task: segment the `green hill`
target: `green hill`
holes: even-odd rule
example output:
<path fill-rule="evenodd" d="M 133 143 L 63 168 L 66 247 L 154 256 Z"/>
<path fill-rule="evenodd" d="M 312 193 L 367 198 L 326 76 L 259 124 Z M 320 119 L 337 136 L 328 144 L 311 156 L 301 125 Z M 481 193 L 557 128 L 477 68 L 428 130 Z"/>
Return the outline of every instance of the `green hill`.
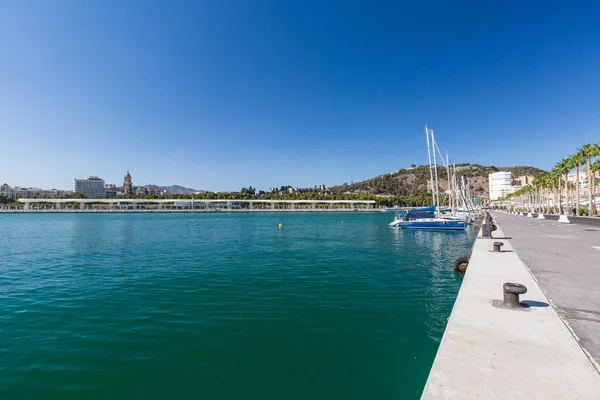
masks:
<path fill-rule="evenodd" d="M 383 196 L 415 196 L 427 193 L 427 183 L 430 178 L 429 166 L 417 166 L 419 167 L 407 168 L 385 174 L 360 182 L 330 187 L 331 192 L 338 194 L 365 193 Z M 533 176 L 544 171 L 535 167 L 525 166 L 504 167 L 488 166 L 467 163 L 456 165 L 457 175 L 467 178 L 470 188 L 476 193 L 488 193 L 488 175 L 493 172 L 504 171 L 512 172 L 513 178 L 526 175 Z M 447 189 L 447 176 L 445 168 L 441 166 L 438 170 L 438 182 L 442 190 Z"/>

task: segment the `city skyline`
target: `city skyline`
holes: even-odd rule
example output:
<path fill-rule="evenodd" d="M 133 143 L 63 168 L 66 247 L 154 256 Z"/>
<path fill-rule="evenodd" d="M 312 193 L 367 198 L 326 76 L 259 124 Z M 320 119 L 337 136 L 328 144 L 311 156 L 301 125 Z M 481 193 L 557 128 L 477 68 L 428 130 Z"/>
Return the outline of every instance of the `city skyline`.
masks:
<path fill-rule="evenodd" d="M 421 5 L 398 2 L 260 2 L 234 1 L 148 5 L 132 1 L 113 7 L 100 3 L 7 2 L 0 5 L 0 87 L 4 88 L 0 103 L 3 158 L 5 165 L 0 181 L 16 186 L 68 189 L 73 178 L 97 175 L 112 183 L 119 183 L 125 168 L 131 168 L 138 183 L 162 185 L 179 185 L 200 190 L 235 191 L 250 185 L 265 190 L 275 185 L 311 186 L 322 183 L 329 186 L 366 179 L 415 164 L 427 164 L 424 124 L 434 127 L 442 152 L 447 150 L 454 161 L 500 166 L 529 165 L 549 170 L 562 154 L 574 152 L 581 143 L 597 142 L 600 117 L 594 107 L 599 103 L 600 31 L 596 19 L 600 5 L 523 4 L 519 2 L 492 4 L 433 2 Z"/>
<path fill-rule="evenodd" d="M 69 188 L 55 187 L 47 187 L 44 185 L 21 185 L 17 183 L 12 184 L 7 182 L 0 183 L 1 185 L 5 184 L 13 188 L 17 187 L 25 189 L 38 189 L 46 191 L 53 190 L 68 192 L 72 191 L 77 192 L 74 188 L 77 182 L 92 179 L 101 179 L 106 187 L 111 187 L 111 189 L 121 189 L 127 186 L 128 189 L 123 192 L 125 194 L 131 194 L 134 188 L 153 186 L 161 187 L 180 186 L 184 186 L 176 183 L 166 184 L 147 183 L 136 185 L 133 184 L 133 177 L 130 173 L 130 169 L 127 169 L 125 175 L 119 180 L 112 181 L 105 179 L 101 176 L 95 175 L 90 175 L 72 178 L 70 183 Z M 283 184 L 265 188 L 256 188 L 254 189 L 265 191 L 271 191 L 275 188 L 286 186 L 296 189 L 319 188 L 323 189 L 327 186 L 323 184 L 315 184 L 309 187 L 300 187 L 296 185 Z M 212 191 L 199 188 L 189 187 L 184 187 L 187 189 L 193 189 L 201 191 Z M 232 192 L 236 192 L 243 188 L 238 188 L 240 189 L 229 191 Z M 246 187 L 253 187 L 253 185 L 249 185 Z"/>

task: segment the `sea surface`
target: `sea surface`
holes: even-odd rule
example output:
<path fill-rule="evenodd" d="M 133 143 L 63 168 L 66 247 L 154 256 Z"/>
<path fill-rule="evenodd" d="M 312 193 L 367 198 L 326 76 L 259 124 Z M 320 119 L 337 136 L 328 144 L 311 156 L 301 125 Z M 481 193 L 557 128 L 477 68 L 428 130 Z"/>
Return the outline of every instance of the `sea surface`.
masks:
<path fill-rule="evenodd" d="M 462 280 L 452 269 L 454 259 L 469 250 L 477 232 L 433 232 L 402 230 L 388 227 L 393 213 L 319 213 L 211 214 L 0 214 L 0 399 L 253 399 L 268 400 L 419 399 Z"/>

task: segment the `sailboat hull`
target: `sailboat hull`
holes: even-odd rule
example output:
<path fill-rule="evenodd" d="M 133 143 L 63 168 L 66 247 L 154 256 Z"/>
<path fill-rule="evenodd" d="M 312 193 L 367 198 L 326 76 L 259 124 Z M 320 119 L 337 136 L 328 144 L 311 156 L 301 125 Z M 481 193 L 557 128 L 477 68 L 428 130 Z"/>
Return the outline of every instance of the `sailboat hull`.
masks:
<path fill-rule="evenodd" d="M 468 225 L 467 221 L 461 220 L 453 220 L 437 218 L 430 219 L 420 219 L 405 221 L 398 221 L 395 226 L 407 229 L 417 229 L 440 230 L 465 230 Z"/>

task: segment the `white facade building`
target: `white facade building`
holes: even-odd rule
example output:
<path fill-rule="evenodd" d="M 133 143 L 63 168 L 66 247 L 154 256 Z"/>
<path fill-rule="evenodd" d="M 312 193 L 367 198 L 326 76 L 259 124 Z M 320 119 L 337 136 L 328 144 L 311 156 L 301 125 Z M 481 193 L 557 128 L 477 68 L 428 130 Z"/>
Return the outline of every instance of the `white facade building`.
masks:
<path fill-rule="evenodd" d="M 511 193 L 512 177 L 512 172 L 507 172 L 502 171 L 490 174 L 489 175 L 489 190 L 490 200 L 496 200 L 506 195 Z"/>
<path fill-rule="evenodd" d="M 90 176 L 83 179 L 74 179 L 73 188 L 74 192 L 82 193 L 86 198 L 102 198 L 106 195 L 105 182 L 104 180 L 98 177 L 94 176 Z"/>

